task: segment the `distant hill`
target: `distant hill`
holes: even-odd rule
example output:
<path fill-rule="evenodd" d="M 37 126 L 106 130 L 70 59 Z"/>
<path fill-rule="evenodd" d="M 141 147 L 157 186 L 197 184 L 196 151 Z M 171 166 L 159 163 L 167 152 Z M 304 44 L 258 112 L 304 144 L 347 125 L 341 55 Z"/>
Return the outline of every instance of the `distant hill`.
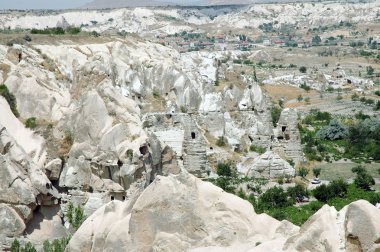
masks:
<path fill-rule="evenodd" d="M 241 5 L 257 3 L 280 3 L 303 2 L 318 2 L 321 0 L 189 0 L 187 1 L 173 0 L 119 0 L 95 0 L 85 5 L 81 8 L 96 9 L 118 8 L 131 7 L 143 7 L 166 6 L 170 5 L 174 6 L 176 5 L 185 6 L 203 6 L 226 5 Z M 371 2 L 375 0 L 337 0 L 337 2 L 343 2 L 345 3 L 350 2 L 352 3 L 362 1 Z M 322 0 L 323 2 L 328 0 Z"/>

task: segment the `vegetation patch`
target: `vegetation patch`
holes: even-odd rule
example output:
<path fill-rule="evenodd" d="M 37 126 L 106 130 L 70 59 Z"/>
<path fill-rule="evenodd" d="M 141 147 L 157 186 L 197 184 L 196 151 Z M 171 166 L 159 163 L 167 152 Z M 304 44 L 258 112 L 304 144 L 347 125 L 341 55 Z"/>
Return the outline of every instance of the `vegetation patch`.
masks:
<path fill-rule="evenodd" d="M 7 86 L 3 85 L 0 85 L 0 95 L 3 96 L 9 105 L 12 112 L 16 117 L 19 117 L 20 115 L 17 109 L 17 101 L 14 95 L 8 90 Z"/>

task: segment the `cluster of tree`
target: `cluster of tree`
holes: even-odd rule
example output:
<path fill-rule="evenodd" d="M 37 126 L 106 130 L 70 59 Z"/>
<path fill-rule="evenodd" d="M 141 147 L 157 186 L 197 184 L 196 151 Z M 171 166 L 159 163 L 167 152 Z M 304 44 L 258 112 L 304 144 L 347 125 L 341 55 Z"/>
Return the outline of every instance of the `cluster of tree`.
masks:
<path fill-rule="evenodd" d="M 275 30 L 272 23 L 265 23 L 261 24 L 257 27 L 264 32 L 268 33 L 273 32 L 275 32 Z"/>
<path fill-rule="evenodd" d="M 76 230 L 79 228 L 86 218 L 84 214 L 84 210 L 83 209 L 80 205 L 74 206 L 73 203 L 69 202 L 67 208 L 65 215 L 65 216 L 74 229 Z"/>
<path fill-rule="evenodd" d="M 79 33 L 81 32 L 81 28 L 77 27 L 71 27 L 72 26 L 65 28 L 65 29 L 61 27 L 55 27 L 51 28 L 39 29 L 34 28 L 31 30 L 31 34 L 36 34 L 55 35 L 63 35 L 66 33 L 74 35 Z"/>
<path fill-rule="evenodd" d="M 68 237 L 60 239 L 56 239 L 51 242 L 49 240 L 45 240 L 43 243 L 42 252 L 64 252 L 72 236 L 68 236 Z M 30 242 L 27 242 L 23 247 L 20 243 L 16 238 L 12 243 L 10 250 L 12 252 L 37 252 L 37 250 L 34 245 Z"/>
<path fill-rule="evenodd" d="M 324 159 L 329 162 L 332 155 L 336 159 L 345 158 L 360 162 L 362 160 L 371 160 L 380 161 L 380 120 L 361 113 L 356 114 L 354 118 L 344 118 L 340 120 L 337 118 L 332 118 L 331 114 L 320 112 L 311 112 L 301 123 L 311 125 L 316 130 L 310 130 L 300 124 L 299 127 L 301 135 L 301 141 L 304 145 L 304 153 L 309 160 L 314 160 L 321 161 Z"/>

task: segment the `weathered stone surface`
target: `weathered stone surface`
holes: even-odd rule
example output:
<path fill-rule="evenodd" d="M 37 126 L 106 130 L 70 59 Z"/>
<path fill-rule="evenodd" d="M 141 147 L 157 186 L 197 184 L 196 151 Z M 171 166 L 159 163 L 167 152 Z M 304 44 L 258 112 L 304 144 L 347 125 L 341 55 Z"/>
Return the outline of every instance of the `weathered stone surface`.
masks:
<path fill-rule="evenodd" d="M 291 159 L 296 162 L 300 162 L 304 160 L 300 136 L 298 128 L 298 115 L 296 109 L 286 108 L 282 112 L 276 127 L 274 131 L 274 136 L 275 140 L 272 145 L 272 150 L 287 159 Z"/>
<path fill-rule="evenodd" d="M 60 172 L 61 174 L 62 164 L 62 160 L 58 158 L 51 161 L 47 164 L 45 165 L 45 169 L 47 173 L 48 178 L 52 181 L 59 180 Z"/>
<path fill-rule="evenodd" d="M 380 223 L 377 221 L 380 217 L 380 210 L 368 202 L 363 200 L 359 200 L 344 207 L 341 211 L 337 212 L 334 207 L 324 206 L 305 223 L 301 228 L 299 234 L 288 239 L 284 247 L 286 251 L 338 251 L 377 251 L 380 247 L 378 243 L 380 236 Z"/>
<path fill-rule="evenodd" d="M 275 178 L 289 176 L 294 176 L 295 172 L 294 168 L 286 161 L 282 159 L 279 155 L 276 154 L 271 151 L 268 151 L 263 154 L 255 158 L 249 158 L 239 165 L 241 172 L 246 172 L 246 175 L 250 177 L 256 177 Z"/>
<path fill-rule="evenodd" d="M 25 225 L 23 220 L 14 209 L 9 206 L 5 204 L 0 204 L 0 235 L 13 236 L 17 236 L 21 235 L 24 231 L 25 229 Z"/>
<path fill-rule="evenodd" d="M 276 238 L 284 237 L 280 228 L 282 223 L 264 214 L 257 215 L 249 203 L 233 195 L 224 192 L 219 188 L 207 182 L 202 181 L 187 173 L 182 173 L 178 175 L 170 175 L 166 177 L 158 177 L 136 200 L 132 199 L 124 203 L 116 201 L 110 203 L 96 211 L 93 215 L 89 217 L 73 237 L 69 244 L 68 251 L 107 251 L 116 249 L 126 251 L 141 251 L 164 250 L 170 248 L 181 251 L 202 246 L 228 246 L 240 242 L 255 244 L 255 242 Z"/>

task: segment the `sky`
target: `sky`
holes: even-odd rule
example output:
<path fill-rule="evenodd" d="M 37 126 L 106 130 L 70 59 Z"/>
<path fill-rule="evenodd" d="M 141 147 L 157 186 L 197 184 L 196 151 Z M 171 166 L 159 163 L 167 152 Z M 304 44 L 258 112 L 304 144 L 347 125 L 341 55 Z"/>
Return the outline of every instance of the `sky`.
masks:
<path fill-rule="evenodd" d="M 0 9 L 57 9 L 74 8 L 79 7 L 85 4 L 86 3 L 92 1 L 90 0 L 0 0 Z"/>

